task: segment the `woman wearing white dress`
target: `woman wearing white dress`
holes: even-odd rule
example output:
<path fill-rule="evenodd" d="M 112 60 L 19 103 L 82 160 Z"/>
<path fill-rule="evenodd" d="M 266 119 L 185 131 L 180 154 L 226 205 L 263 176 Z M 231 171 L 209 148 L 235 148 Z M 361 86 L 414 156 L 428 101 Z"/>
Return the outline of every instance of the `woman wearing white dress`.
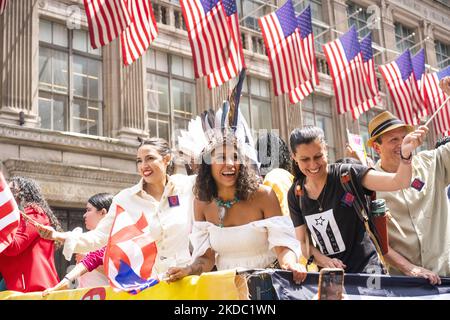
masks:
<path fill-rule="evenodd" d="M 203 272 L 210 272 L 215 265 L 218 270 L 241 268 L 263 268 L 275 266 L 277 261 L 282 269 L 292 270 L 295 283 L 302 282 L 306 276 L 305 268 L 298 262 L 301 254 L 299 243 L 296 239 L 292 221 L 287 217 L 282 215 L 279 203 L 275 194 L 271 189 L 258 183 L 257 177 L 248 165 L 237 141 L 233 136 L 229 136 L 217 139 L 209 145 L 202 154 L 201 162 L 194 189 L 194 221 L 191 241 L 194 249 L 193 256 L 194 262 L 185 268 L 172 268 L 168 269 L 169 281 L 174 281 L 189 275 L 199 275 Z"/>

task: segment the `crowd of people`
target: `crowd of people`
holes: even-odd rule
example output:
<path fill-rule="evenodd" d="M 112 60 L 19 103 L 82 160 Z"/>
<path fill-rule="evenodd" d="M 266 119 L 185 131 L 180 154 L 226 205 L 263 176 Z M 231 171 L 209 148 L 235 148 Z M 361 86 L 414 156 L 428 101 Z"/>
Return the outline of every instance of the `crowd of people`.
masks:
<path fill-rule="evenodd" d="M 87 201 L 85 219 L 87 233 L 80 230 L 64 231 L 42 195 L 37 182 L 20 176 L 10 179 L 10 188 L 23 214 L 13 243 L 0 254 L 0 271 L 7 289 L 23 292 L 42 291 L 44 295 L 67 287 L 78 278 L 79 287 L 101 286 L 109 284 L 102 270 L 106 246 L 119 207 L 128 212 L 140 212 L 150 221 L 148 233 L 156 240 L 157 253 L 152 274 L 171 283 L 189 275 L 197 275 L 214 270 L 279 268 L 292 272 L 292 281 L 302 283 L 308 275 L 308 265 L 341 268 L 350 273 L 386 273 L 422 277 L 438 286 L 441 276 L 450 276 L 450 229 L 448 189 L 450 182 L 450 146 L 448 137 L 438 141 L 435 149 L 417 152 L 429 130 L 424 126 L 415 128 L 404 123 L 386 110 L 370 121 L 368 146 L 374 149 L 380 159 L 372 166 L 364 166 L 356 159 L 343 159 L 329 164 L 327 146 L 323 130 L 312 125 L 294 129 L 290 135 L 289 145 L 272 133 L 259 137 L 256 144 L 260 166 L 253 163 L 248 155 L 248 146 L 230 130 L 223 128 L 209 136 L 208 142 L 199 155 L 197 165 L 189 170 L 190 174 L 173 173 L 173 153 L 166 140 L 158 138 L 143 139 L 136 153 L 137 170 L 141 178 L 136 185 L 121 191 L 115 196 L 102 193 L 93 196 Z M 388 222 L 389 248 L 387 252 L 380 252 L 376 232 L 370 225 L 370 199 L 383 198 L 396 224 Z M 60 245 L 67 260 L 77 253 L 77 265 L 60 281 L 55 269 L 54 252 Z M 450 77 L 440 83 L 444 91 L 450 95 Z M 178 195 L 175 205 L 172 194 Z"/>

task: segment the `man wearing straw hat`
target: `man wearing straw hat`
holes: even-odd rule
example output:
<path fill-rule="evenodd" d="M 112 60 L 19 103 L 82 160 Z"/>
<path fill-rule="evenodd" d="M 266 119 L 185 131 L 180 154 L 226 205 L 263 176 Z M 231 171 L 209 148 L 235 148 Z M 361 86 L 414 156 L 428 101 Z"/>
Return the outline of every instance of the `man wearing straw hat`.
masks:
<path fill-rule="evenodd" d="M 390 273 L 428 278 L 431 284 L 440 284 L 440 276 L 450 276 L 450 221 L 447 197 L 445 191 L 446 186 L 450 184 L 450 144 L 444 145 L 437 149 L 419 152 L 415 155 L 402 155 L 400 146 L 404 137 L 415 128 L 404 123 L 386 110 L 370 121 L 369 126 L 370 138 L 366 144 L 379 154 L 380 159 L 375 166 L 376 171 L 395 172 L 401 161 L 406 162 L 412 161 L 413 175 L 410 188 L 394 192 L 377 192 L 377 198 L 384 198 L 392 216 L 396 219 L 404 234 L 391 223 L 388 223 L 389 241 L 389 252 L 385 257 L 386 261 L 390 266 Z M 441 83 L 441 88 L 450 96 L 450 78 L 445 78 Z"/>

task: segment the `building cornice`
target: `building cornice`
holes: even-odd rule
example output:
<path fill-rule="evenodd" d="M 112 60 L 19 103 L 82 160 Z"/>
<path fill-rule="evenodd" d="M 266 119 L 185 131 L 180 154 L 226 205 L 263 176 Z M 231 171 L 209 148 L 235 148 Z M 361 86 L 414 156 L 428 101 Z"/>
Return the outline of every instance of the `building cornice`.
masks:
<path fill-rule="evenodd" d="M 72 165 L 59 163 L 13 159 L 7 159 L 3 164 L 10 176 L 17 175 L 23 175 L 35 177 L 40 177 L 41 179 L 50 178 L 53 180 L 66 181 L 74 183 L 78 182 L 99 185 L 112 184 L 117 187 L 128 187 L 135 184 L 139 181 L 139 176 L 137 173 L 133 173 L 103 168 L 79 165 Z"/>
<path fill-rule="evenodd" d="M 42 148 L 57 149 L 63 151 L 82 152 L 88 154 L 114 157 L 129 160 L 134 158 L 138 146 L 138 142 L 134 143 L 126 142 L 116 139 L 104 137 L 98 137 L 66 132 L 59 132 L 36 128 L 27 128 L 16 125 L 0 124 L 0 142 L 13 143 L 20 145 L 33 146 Z"/>

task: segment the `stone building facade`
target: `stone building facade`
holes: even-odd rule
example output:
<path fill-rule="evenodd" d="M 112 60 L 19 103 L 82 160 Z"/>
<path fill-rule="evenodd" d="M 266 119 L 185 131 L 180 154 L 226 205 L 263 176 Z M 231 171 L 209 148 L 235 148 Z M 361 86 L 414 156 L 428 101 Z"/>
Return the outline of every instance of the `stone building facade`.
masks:
<path fill-rule="evenodd" d="M 116 192 L 135 183 L 139 179 L 134 161 L 138 137 L 158 136 L 166 138 L 176 147 L 176 130 L 186 127 L 188 120 L 210 107 L 217 108 L 228 92 L 229 84 L 213 90 L 207 88 L 205 79 L 194 79 L 191 52 L 178 0 L 152 0 L 154 11 L 158 23 L 159 35 L 146 55 L 127 68 L 121 62 L 120 44 L 118 40 L 100 49 L 93 50 L 90 46 L 82 0 L 16 0 L 9 2 L 4 14 L 0 16 L 0 161 L 1 169 L 6 176 L 21 175 L 32 177 L 39 182 L 47 199 L 67 229 L 83 225 L 82 213 L 87 199 L 97 192 Z M 293 0 L 298 14 L 309 2 L 312 7 L 320 83 L 314 94 L 301 104 L 291 105 L 287 97 L 274 97 L 270 72 L 257 18 L 272 11 L 285 1 L 237 0 L 245 58 L 248 67 L 247 80 L 241 100 L 241 109 L 255 134 L 261 129 L 277 130 L 286 141 L 291 130 L 304 124 L 314 124 L 324 128 L 330 149 L 331 160 L 343 157 L 347 128 L 367 139 L 367 123 L 370 118 L 385 109 L 393 111 L 391 100 L 385 96 L 386 89 L 380 80 L 383 106 L 378 106 L 355 121 L 348 115 L 338 115 L 334 104 L 331 80 L 321 45 L 346 31 L 350 24 L 356 24 L 360 37 L 372 29 L 377 64 L 388 63 L 405 48 L 412 47 L 413 51 L 424 47 L 426 51 L 426 63 L 432 71 L 450 65 L 450 5 L 448 0 L 435 1 L 403 0 Z M 430 146 L 435 143 L 436 135 L 431 133 L 427 142 Z M 62 274 L 67 263 L 59 262 L 59 270 Z"/>

